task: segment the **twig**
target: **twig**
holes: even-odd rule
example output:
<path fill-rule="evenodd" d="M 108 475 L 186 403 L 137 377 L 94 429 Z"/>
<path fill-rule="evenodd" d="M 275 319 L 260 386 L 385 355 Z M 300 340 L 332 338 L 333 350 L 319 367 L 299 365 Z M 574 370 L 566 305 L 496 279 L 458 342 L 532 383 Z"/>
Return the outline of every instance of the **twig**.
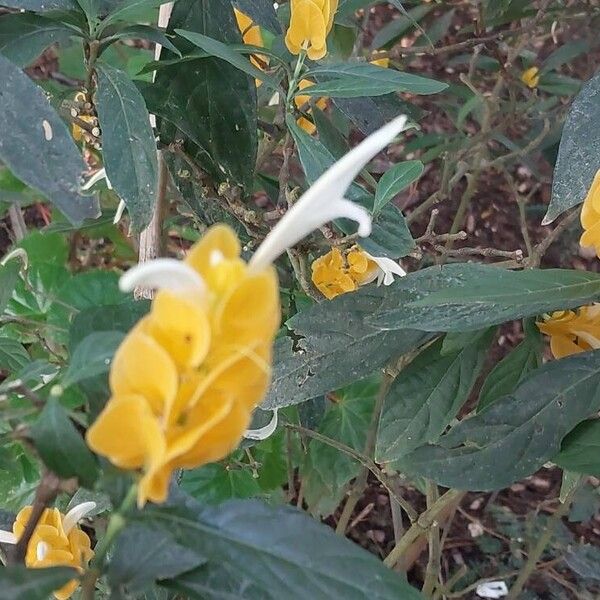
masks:
<path fill-rule="evenodd" d="M 535 569 L 537 563 L 553 535 L 557 524 L 568 511 L 581 482 L 581 481 L 570 491 L 565 500 L 549 518 L 543 531 L 536 544 L 530 552 L 527 560 L 519 572 L 516 580 L 510 590 L 506 600 L 515 600 L 519 598 L 525 584 Z"/>
<path fill-rule="evenodd" d="M 25 236 L 27 232 L 26 226 L 21 209 L 18 203 L 14 203 L 9 206 L 8 213 L 10 222 L 14 237 L 17 242 L 21 241 Z"/>
<path fill-rule="evenodd" d="M 522 250 L 508 251 L 500 250 L 493 248 L 470 248 L 448 249 L 443 246 L 435 245 L 434 249 L 443 255 L 448 256 L 472 256 L 495 257 L 501 257 L 515 260 L 517 262 L 523 262 L 523 254 Z"/>
<path fill-rule="evenodd" d="M 427 597 L 431 595 L 439 580 L 439 574 L 441 555 L 441 550 L 439 524 L 435 519 L 428 531 L 428 546 L 429 550 L 428 559 L 424 581 L 422 589 L 422 594 Z M 436 483 L 428 479 L 426 493 L 427 507 L 431 508 L 439 498 L 439 491 Z"/>
<path fill-rule="evenodd" d="M 57 495 L 60 487 L 60 480 L 52 471 L 45 471 L 39 484 L 36 490 L 31 512 L 23 533 L 19 539 L 13 550 L 7 557 L 8 564 L 16 564 L 23 563 L 25 558 L 30 540 L 45 510 L 49 504 L 53 502 Z"/>
<path fill-rule="evenodd" d="M 534 268 L 538 267 L 544 255 L 548 249 L 556 240 L 570 225 L 579 215 L 579 210 L 575 209 L 565 217 L 545 239 L 537 245 L 534 248 L 526 263 L 528 268 Z"/>

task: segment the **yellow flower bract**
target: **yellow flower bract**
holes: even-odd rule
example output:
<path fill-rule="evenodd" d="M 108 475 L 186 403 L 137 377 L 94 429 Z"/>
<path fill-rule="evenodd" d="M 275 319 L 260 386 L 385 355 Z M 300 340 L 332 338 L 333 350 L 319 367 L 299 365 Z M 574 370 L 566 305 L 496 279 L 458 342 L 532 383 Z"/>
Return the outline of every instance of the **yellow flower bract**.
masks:
<path fill-rule="evenodd" d="M 138 505 L 142 506 L 146 501 L 162 502 L 166 499 L 171 472 L 179 468 L 193 468 L 222 459 L 235 449 L 249 424 L 253 410 L 265 395 L 270 381 L 272 343 L 280 322 L 278 283 L 275 270 L 272 266 L 259 272 L 251 272 L 240 256 L 240 243 L 234 232 L 226 225 L 215 225 L 190 251 L 185 262 L 202 277 L 208 290 L 199 298 L 197 293 L 162 290 L 156 294 L 150 313 L 133 328 L 115 354 L 109 378 L 111 397 L 103 411 L 87 433 L 87 442 L 92 449 L 122 469 L 141 469 L 143 474 L 138 489 Z"/>
<path fill-rule="evenodd" d="M 76 525 L 66 534 L 63 528 L 64 515 L 57 508 L 45 508 L 28 544 L 25 560 L 26 566 L 30 568 L 42 568 L 58 566 L 67 566 L 82 571 L 94 554 L 92 550 L 89 537 Z M 20 510 L 13 525 L 13 532 L 18 539 L 23 533 L 31 515 L 32 507 L 28 506 Z M 78 580 L 71 580 L 61 588 L 53 593 L 58 600 L 66 600 L 72 595 L 78 586 Z"/>
<path fill-rule="evenodd" d="M 264 42 L 261 31 L 259 26 L 254 23 L 251 18 L 242 12 L 235 8 L 234 7 L 235 18 L 244 43 L 250 45 L 261 47 L 264 47 Z M 250 60 L 254 66 L 264 71 L 264 66 L 268 64 L 269 61 L 267 56 L 262 55 L 251 55 Z M 255 84 L 259 86 L 263 83 L 257 79 Z"/>
<path fill-rule="evenodd" d="M 600 303 L 581 307 L 575 311 L 570 310 L 554 312 L 543 321 L 537 323 L 539 330 L 550 337 L 550 345 L 553 356 L 558 359 L 573 354 L 600 348 Z"/>
<path fill-rule="evenodd" d="M 297 118 L 297 124 L 311 136 L 316 130 L 316 126 L 311 121 L 304 117 Z M 297 107 L 300 108 L 310 101 L 310 95 L 301 94 L 294 97 L 294 101 Z M 302 90 L 315 84 L 313 82 L 307 79 L 302 79 L 298 85 L 299 89 Z M 327 98 L 319 98 L 315 103 L 319 109 L 324 110 L 327 105 Z"/>
<path fill-rule="evenodd" d="M 600 257 L 600 170 L 598 170 L 595 176 L 592 184 L 584 201 L 581 212 L 580 219 L 584 232 L 579 240 L 582 247 L 593 247 L 598 257 Z"/>
<path fill-rule="evenodd" d="M 372 260 L 358 246 L 354 246 L 348 251 L 343 253 L 338 248 L 334 248 L 329 252 L 315 260 L 312 264 L 312 281 L 319 291 L 328 299 L 332 299 L 339 295 L 356 290 L 359 286 L 372 280 L 374 273 L 377 269 L 377 264 Z"/>
<path fill-rule="evenodd" d="M 540 78 L 539 71 L 538 67 L 532 66 L 524 71 L 521 76 L 522 82 L 530 88 L 532 89 L 537 87 L 539 83 Z"/>
<path fill-rule="evenodd" d="M 285 41 L 287 48 L 292 54 L 297 55 L 303 50 L 307 51 L 308 57 L 312 60 L 317 60 L 324 57 L 327 51 L 326 38 L 332 27 L 335 13 L 337 9 L 338 0 L 291 0 L 290 7 L 291 13 L 290 24 L 286 34 Z"/>

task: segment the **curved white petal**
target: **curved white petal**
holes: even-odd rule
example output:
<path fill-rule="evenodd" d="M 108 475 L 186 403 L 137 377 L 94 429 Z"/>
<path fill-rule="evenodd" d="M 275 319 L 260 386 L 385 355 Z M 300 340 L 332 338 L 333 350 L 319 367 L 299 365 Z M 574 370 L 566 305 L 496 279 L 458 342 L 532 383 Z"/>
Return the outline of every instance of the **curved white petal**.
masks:
<path fill-rule="evenodd" d="M 191 292 L 203 294 L 206 288 L 204 281 L 198 273 L 184 262 L 169 258 L 158 258 L 135 266 L 121 276 L 119 283 L 121 291 L 128 292 L 139 286 L 154 289 L 166 288 L 174 291 Z"/>
<path fill-rule="evenodd" d="M 113 219 L 113 224 L 117 224 L 120 220 L 121 219 L 126 206 L 124 201 L 120 200 L 119 204 L 115 213 L 115 215 Z"/>
<path fill-rule="evenodd" d="M 69 533 L 78 522 L 90 512 L 96 508 L 96 503 L 92 501 L 88 501 L 75 506 L 64 517 L 62 524 L 65 535 L 68 535 Z"/>
<path fill-rule="evenodd" d="M 408 273 L 395 261 L 387 257 L 377 257 L 365 252 L 368 258 L 375 262 L 378 266 L 379 270 L 375 274 L 379 286 L 382 282 L 385 286 L 391 285 L 394 281 L 394 275 L 402 277 Z M 374 277 L 369 281 L 373 281 Z"/>
<path fill-rule="evenodd" d="M 112 189 L 112 186 L 106 174 L 105 168 L 101 168 L 95 173 L 90 178 L 81 188 L 82 192 L 88 190 L 92 187 L 98 182 L 105 178 L 108 189 Z"/>
<path fill-rule="evenodd" d="M 261 428 L 245 430 L 244 437 L 248 439 L 261 441 L 271 436 L 275 431 L 277 427 L 278 421 L 278 410 L 277 408 L 273 410 L 273 415 L 270 422 L 265 426 Z"/>
<path fill-rule="evenodd" d="M 1 530 L 0 531 L 0 543 L 7 544 L 16 544 L 18 540 L 14 533 L 9 531 Z"/>
<path fill-rule="evenodd" d="M 287 249 L 291 247 L 321 225 L 338 218 L 350 218 L 359 224 L 358 234 L 365 237 L 371 233 L 371 218 L 366 210 L 343 197 L 347 189 L 363 167 L 399 133 L 405 128 L 407 117 L 402 115 L 369 136 L 324 173 L 289 210 L 269 234 L 250 260 L 249 265 L 255 271 L 265 268 Z"/>

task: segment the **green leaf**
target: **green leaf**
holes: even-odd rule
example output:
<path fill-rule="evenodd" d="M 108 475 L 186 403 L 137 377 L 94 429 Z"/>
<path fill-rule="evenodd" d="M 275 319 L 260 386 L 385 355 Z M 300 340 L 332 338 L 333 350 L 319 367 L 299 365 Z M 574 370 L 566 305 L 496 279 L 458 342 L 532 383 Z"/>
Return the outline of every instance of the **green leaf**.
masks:
<path fill-rule="evenodd" d="M 196 499 L 207 504 L 219 504 L 224 501 L 236 498 L 250 498 L 260 495 L 261 489 L 251 470 L 221 463 L 207 465 L 198 469 L 184 471 L 181 483 L 181 487 Z"/>
<path fill-rule="evenodd" d="M 114 5 L 115 10 L 111 10 L 102 21 L 99 28 L 100 33 L 107 27 L 118 21 L 133 22 L 144 20 L 143 17 L 147 14 L 149 9 L 156 8 L 162 4 L 162 0 L 117 0 Z M 80 0 L 84 2 L 94 2 L 97 0 Z"/>
<path fill-rule="evenodd" d="M 600 396 L 597 392 L 600 381 L 600 351 L 580 354 L 546 364 L 529 375 L 512 394 L 502 397 L 489 407 L 456 425 L 433 446 L 422 446 L 400 460 L 399 465 L 405 472 L 430 478 L 447 487 L 477 491 L 500 489 L 530 475 L 558 454 L 562 438 L 577 424 L 600 409 Z"/>
<path fill-rule="evenodd" d="M 392 205 L 387 205 L 374 218 L 371 236 L 360 241 L 361 247 L 374 256 L 384 256 L 392 258 L 398 258 L 406 255 L 413 249 L 415 245 L 403 215 L 399 209 Z M 311 184 L 336 161 L 333 155 L 317 140 L 302 130 L 291 117 L 286 122 L 297 145 L 298 154 L 308 183 Z M 346 195 L 350 199 L 360 204 L 368 210 L 372 210 L 374 199 L 366 190 L 354 182 L 350 187 Z M 356 233 L 356 224 L 346 220 L 337 220 L 336 224 L 344 233 L 349 234 Z"/>
<path fill-rule="evenodd" d="M 316 78 L 317 84 L 297 92 L 296 95 L 324 96 L 329 97 L 346 98 L 379 96 L 393 92 L 409 92 L 414 94 L 427 95 L 438 93 L 446 89 L 448 84 L 408 73 L 384 68 L 368 63 L 351 63 L 353 62 L 319 66 L 312 69 L 306 74 L 307 78 Z"/>
<path fill-rule="evenodd" d="M 189 548 L 178 543 L 171 534 L 157 531 L 136 523 L 126 528 L 118 537 L 110 561 L 108 571 L 108 579 L 112 589 L 125 589 L 130 594 L 137 592 L 153 581 L 171 578 L 197 567 L 207 562 L 205 558 Z"/>
<path fill-rule="evenodd" d="M 115 41 L 123 39 L 145 39 L 161 45 L 181 57 L 180 52 L 163 30 L 153 26 L 136 24 L 137 25 L 130 25 L 102 39 L 103 45 L 111 44 Z"/>
<path fill-rule="evenodd" d="M 600 421 L 596 420 L 588 420 L 581 423 L 563 439 L 561 446 L 561 452 L 552 460 L 564 469 L 574 472 L 597 476 L 600 475 Z"/>
<path fill-rule="evenodd" d="M 66 125 L 52 107 L 41 88 L 37 86 L 15 65 L 0 54 L 0 79 L 3 83 L 0 92 L 0 158 L 20 180 L 36 189 L 56 205 L 71 222 L 80 223 L 86 218 L 98 217 L 99 213 L 97 201 L 91 196 L 81 196 L 79 189 L 80 178 L 86 167 Z"/>
<path fill-rule="evenodd" d="M 18 243 L 18 247 L 22 248 L 27 252 L 28 264 L 45 263 L 52 263 L 60 265 L 67 263 L 69 252 L 69 245 L 65 236 L 59 234 L 36 230 L 31 232 Z"/>
<path fill-rule="evenodd" d="M 441 354 L 442 346 L 441 340 L 426 349 L 396 378 L 387 395 L 382 413 L 378 432 L 376 456 L 378 462 L 395 461 L 421 445 L 436 442 L 466 401 L 480 372 L 493 331 L 483 333 L 479 332 L 470 335 L 471 343 L 449 354 Z"/>
<path fill-rule="evenodd" d="M 69 581 L 78 577 L 77 570 L 65 567 L 57 567 L 34 569 L 30 569 L 23 566 L 12 566 L 0 569 L 0 586 L 2 590 L 2 596 L 7 599 L 32 600 L 47 600 L 55 590 L 59 589 Z"/>
<path fill-rule="evenodd" d="M 100 61 L 96 67 L 98 75 L 98 87 L 96 95 L 96 103 L 99 121 L 102 131 L 102 150 L 107 175 L 114 189 L 126 205 L 135 229 L 139 231 L 149 223 L 156 200 L 158 171 L 156 145 L 143 97 L 126 74 Z"/>
<path fill-rule="evenodd" d="M 600 297 L 600 276 L 595 273 L 575 270 L 557 269 L 510 271 L 488 265 L 464 263 L 424 269 L 406 276 L 390 286 L 385 306 L 368 321 L 375 326 L 393 328 L 413 328 L 428 331 L 459 331 L 467 329 L 478 329 L 516 319 L 581 306 Z"/>
<path fill-rule="evenodd" d="M 438 42 L 447 36 L 453 20 L 455 12 L 455 9 L 451 9 L 440 16 L 436 16 L 431 25 L 421 37 L 416 40 L 415 46 L 422 47 L 428 46 L 433 47 Z"/>
<path fill-rule="evenodd" d="M 8 59 L 21 67 L 29 65 L 47 48 L 54 43 L 62 43 L 76 32 L 59 21 L 29 13 L 5 14 L 0 19 L 0 52 Z"/>
<path fill-rule="evenodd" d="M 100 331 L 91 334 L 84 338 L 77 346 L 74 350 L 71 357 L 71 361 L 62 379 L 62 386 L 67 387 L 83 380 L 108 372 L 111 361 L 117 348 L 124 338 L 124 333 L 117 331 Z"/>
<path fill-rule="evenodd" d="M 600 125 L 600 104 L 597 100 L 600 89 L 600 71 L 588 81 L 572 103 L 564 125 L 554 172 L 551 201 L 542 224 L 549 224 L 567 210 L 583 202 L 600 165 Z"/>
<path fill-rule="evenodd" d="M 217 58 L 209 57 L 194 60 L 159 70 L 154 85 L 144 90 L 150 111 L 168 122 L 160 125 L 161 139 L 167 144 L 182 138 L 198 146 L 191 150 L 195 159 L 219 181 L 230 179 L 248 189 L 252 187 L 254 165 L 256 161 L 257 137 L 256 88 L 253 80 L 235 67 Z M 240 43 L 241 39 L 229 0 L 179 0 L 175 5 L 169 24 L 168 33 L 180 29 L 197 32 L 226 44 Z M 176 44 L 184 55 L 195 47 L 181 37 Z M 175 56 L 167 51 L 163 58 L 167 60 Z M 169 122 L 179 130 L 174 131 Z"/>
<path fill-rule="evenodd" d="M 529 337 L 525 340 L 494 366 L 482 386 L 478 404 L 478 410 L 485 408 L 501 397 L 512 392 L 523 379 L 527 375 L 536 368 L 540 366 L 541 360 L 541 345 L 539 340 L 532 341 Z"/>
<path fill-rule="evenodd" d="M 0 368 L 7 370 L 10 372 L 15 372 L 21 369 L 31 362 L 31 359 L 28 353 L 21 343 L 11 338 L 5 337 L 0 337 Z"/>
<path fill-rule="evenodd" d="M 414 24 L 420 20 L 430 12 L 434 7 L 434 5 L 428 4 L 421 4 L 405 12 L 407 14 L 391 20 L 378 30 L 373 39 L 371 47 L 374 51 L 388 45 L 396 40 L 406 32 L 414 27 Z"/>
<path fill-rule="evenodd" d="M 50 398 L 30 431 L 35 446 L 46 466 L 61 477 L 66 478 L 77 477 L 84 487 L 91 487 L 97 476 L 97 462 L 63 408 L 55 399 Z"/>
<path fill-rule="evenodd" d="M 261 408 L 270 409 L 299 403 L 366 377 L 382 366 L 393 356 L 399 356 L 423 344 L 431 336 L 412 330 L 387 330 L 367 324 L 367 316 L 378 314 L 388 288 L 367 286 L 356 292 L 340 296 L 331 301 L 318 304 L 300 312 L 287 321 L 286 325 L 290 331 L 290 336 L 282 336 L 276 341 L 273 378 L 269 393 Z"/>
<path fill-rule="evenodd" d="M 304 487 L 305 499 L 312 514 L 327 516 L 334 512 L 345 492 L 345 485 L 358 474 L 361 467 L 359 463 L 331 446 L 312 439 L 309 445 L 306 461 L 301 470 L 301 477 Z M 378 378 L 372 378 L 363 382 L 354 384 L 336 393 L 333 402 L 329 404 L 327 411 L 317 430 L 329 438 L 339 441 L 360 452 L 364 450 L 367 432 L 373 411 L 375 396 L 379 388 Z"/>
<path fill-rule="evenodd" d="M 149 527 L 172 536 L 176 541 L 208 559 L 207 571 L 229 564 L 235 565 L 228 578 L 218 577 L 206 582 L 205 573 L 201 573 L 203 587 L 194 589 L 194 572 L 173 580 L 172 585 L 189 592 L 192 598 L 211 598 L 222 597 L 221 592 L 234 583 L 246 582 L 256 588 L 257 598 L 294 598 L 362 600 L 366 597 L 375 597 L 381 600 L 416 600 L 422 596 L 400 575 L 388 569 L 374 556 L 297 510 L 286 506 L 272 507 L 256 501 L 230 501 L 218 507 L 201 507 L 190 499 L 183 498 L 173 507 L 149 507 L 138 517 Z"/>
<path fill-rule="evenodd" d="M 551 53 L 544 61 L 540 69 L 540 74 L 542 75 L 563 65 L 583 53 L 589 51 L 590 45 L 588 41 L 584 40 L 576 40 L 562 45 Z"/>
<path fill-rule="evenodd" d="M 79 10 L 79 6 L 75 0 L 2 0 L 2 7 L 11 8 L 39 13 L 57 10 L 62 10 L 66 11 L 75 10 Z"/>
<path fill-rule="evenodd" d="M 265 28 L 276 34 L 281 33 L 282 29 L 272 2 L 268 0 L 232 0 L 232 4 L 242 12 L 251 18 L 253 22 L 257 24 L 261 27 Z"/>
<path fill-rule="evenodd" d="M 19 274 L 20 260 L 12 259 L 5 264 L 0 266 L 0 313 L 4 312 L 19 279 Z"/>
<path fill-rule="evenodd" d="M 423 163 L 417 159 L 396 164 L 384 174 L 378 182 L 373 209 L 373 213 L 376 214 L 399 193 L 420 177 L 424 169 Z"/>
<path fill-rule="evenodd" d="M 600 581 L 600 549 L 591 544 L 585 544 L 572 547 L 565 553 L 564 558 L 567 565 L 578 575 L 586 579 L 591 580 Z"/>
<path fill-rule="evenodd" d="M 278 86 L 277 80 L 253 65 L 248 59 L 221 42 L 196 32 L 178 29 L 174 31 L 210 55 L 221 59 L 254 78 L 260 80 L 271 89 L 276 90 Z"/>

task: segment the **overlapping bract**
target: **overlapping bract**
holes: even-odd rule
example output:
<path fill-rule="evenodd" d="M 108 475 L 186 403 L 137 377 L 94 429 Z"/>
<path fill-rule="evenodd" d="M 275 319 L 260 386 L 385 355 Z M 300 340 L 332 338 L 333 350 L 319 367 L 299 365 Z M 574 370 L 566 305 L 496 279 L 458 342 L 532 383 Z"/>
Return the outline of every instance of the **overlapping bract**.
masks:
<path fill-rule="evenodd" d="M 147 501 L 162 502 L 166 499 L 171 473 L 176 469 L 197 467 L 223 458 L 237 446 L 249 424 L 253 410 L 265 395 L 270 379 L 272 342 L 279 325 L 280 313 L 277 276 L 272 266 L 253 273 L 240 257 L 240 244 L 234 232 L 226 225 L 216 225 L 191 249 L 185 261 L 203 280 L 206 288 L 201 294 L 191 280 L 189 289 L 161 290 L 156 294 L 150 313 L 132 329 L 115 355 L 109 380 L 112 395 L 105 408 L 86 435 L 92 449 L 123 469 L 141 469 L 142 475 L 138 489 L 138 505 L 142 505 Z"/>
<path fill-rule="evenodd" d="M 584 231 L 580 239 L 580 245 L 584 247 L 593 247 L 598 257 L 600 257 L 600 170 L 598 170 L 582 206 L 580 218 Z"/>
<path fill-rule="evenodd" d="M 311 121 L 304 117 L 297 118 L 297 124 L 311 136 L 316 131 L 316 126 Z M 306 94 L 300 94 L 295 96 L 294 101 L 299 110 L 301 108 L 310 101 L 310 96 Z M 298 86 L 301 91 L 315 84 L 308 79 L 304 79 L 299 82 Z M 318 98 L 315 103 L 319 109 L 324 110 L 327 105 L 327 98 Z M 306 111 L 310 114 L 310 108 Z"/>
<path fill-rule="evenodd" d="M 339 0 L 291 0 L 290 7 L 291 14 L 289 27 L 285 37 L 286 46 L 291 53 L 297 55 L 304 49 L 311 60 L 317 60 L 323 58 L 327 52 L 326 39 L 333 25 L 333 20 Z"/>

